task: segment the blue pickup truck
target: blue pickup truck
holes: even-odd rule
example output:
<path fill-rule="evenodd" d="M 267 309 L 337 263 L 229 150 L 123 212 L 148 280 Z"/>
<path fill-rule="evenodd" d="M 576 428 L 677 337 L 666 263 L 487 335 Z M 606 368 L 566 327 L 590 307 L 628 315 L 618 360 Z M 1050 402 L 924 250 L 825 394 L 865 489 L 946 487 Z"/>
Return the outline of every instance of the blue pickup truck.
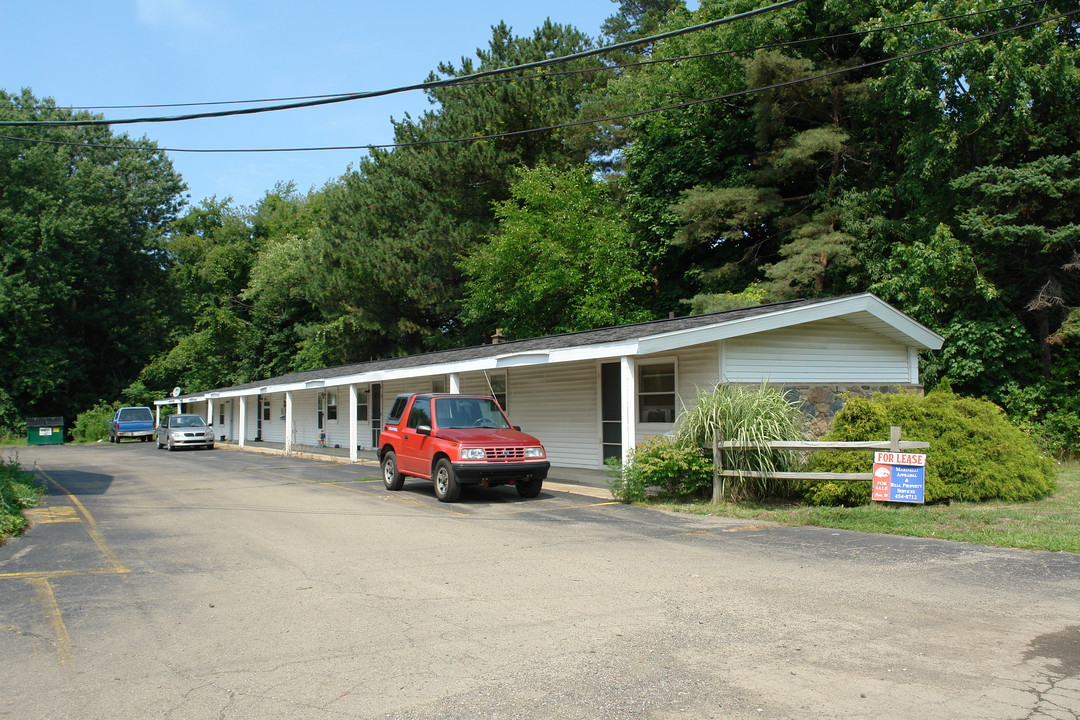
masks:
<path fill-rule="evenodd" d="M 137 438 L 146 443 L 153 438 L 155 430 L 154 412 L 148 407 L 125 407 L 117 410 L 109 426 L 109 439 L 111 443 L 118 443 L 125 438 Z"/>

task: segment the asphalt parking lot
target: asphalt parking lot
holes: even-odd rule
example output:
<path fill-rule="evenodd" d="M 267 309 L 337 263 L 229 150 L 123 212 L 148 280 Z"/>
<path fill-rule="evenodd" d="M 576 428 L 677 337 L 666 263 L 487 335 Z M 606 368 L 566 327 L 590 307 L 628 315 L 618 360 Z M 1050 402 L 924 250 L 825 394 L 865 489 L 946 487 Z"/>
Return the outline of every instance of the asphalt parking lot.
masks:
<path fill-rule="evenodd" d="M 535 500 L 522 500 L 512 488 L 474 489 L 453 506 L 437 502 L 428 483 L 409 482 L 399 494 L 383 490 L 377 469 L 229 450 L 164 452 L 147 443 L 19 448 L 19 460 L 48 480 L 50 493 L 27 535 L 0 546 L 0 715 L 23 718 L 869 718 L 1074 718 L 1080 716 L 1080 555 L 1005 550 L 821 529 L 757 526 L 745 521 L 677 515 L 623 505 L 578 487 L 551 485 Z"/>

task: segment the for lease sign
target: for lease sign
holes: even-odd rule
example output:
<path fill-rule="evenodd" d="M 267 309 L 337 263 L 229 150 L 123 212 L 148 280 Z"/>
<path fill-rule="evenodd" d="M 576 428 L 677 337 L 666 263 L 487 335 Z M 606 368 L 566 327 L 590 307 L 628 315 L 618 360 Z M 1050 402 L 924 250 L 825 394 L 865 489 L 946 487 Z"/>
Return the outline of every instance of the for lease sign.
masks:
<path fill-rule="evenodd" d="M 872 501 L 924 503 L 926 455 L 917 453 L 889 452 L 875 452 L 873 472 Z"/>

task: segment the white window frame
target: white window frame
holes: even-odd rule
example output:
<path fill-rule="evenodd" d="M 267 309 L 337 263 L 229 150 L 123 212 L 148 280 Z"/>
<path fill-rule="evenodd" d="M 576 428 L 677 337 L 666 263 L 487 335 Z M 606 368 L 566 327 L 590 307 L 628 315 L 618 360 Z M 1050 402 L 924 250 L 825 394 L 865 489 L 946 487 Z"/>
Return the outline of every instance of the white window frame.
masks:
<path fill-rule="evenodd" d="M 679 378 L 679 367 L 678 358 L 673 356 L 642 359 L 638 359 L 636 364 L 635 411 L 638 428 L 653 431 L 668 431 L 672 426 L 680 413 Z M 642 417 L 642 396 L 673 395 L 672 416 L 671 421 L 648 421 Z M 673 386 L 671 391 L 654 391 L 646 392 L 641 389 L 649 368 L 661 365 L 672 365 Z"/>
<path fill-rule="evenodd" d="M 490 386 L 491 397 L 494 397 L 504 412 L 509 413 L 508 403 L 509 399 L 509 378 L 507 370 L 497 370 L 495 371 L 488 371 L 487 376 L 487 381 Z M 497 378 L 501 378 L 503 387 L 501 393 L 497 392 L 495 388 Z"/>
<path fill-rule="evenodd" d="M 357 396 L 357 406 L 355 422 L 370 422 L 370 389 L 367 385 L 362 387 L 358 386 L 356 394 Z"/>

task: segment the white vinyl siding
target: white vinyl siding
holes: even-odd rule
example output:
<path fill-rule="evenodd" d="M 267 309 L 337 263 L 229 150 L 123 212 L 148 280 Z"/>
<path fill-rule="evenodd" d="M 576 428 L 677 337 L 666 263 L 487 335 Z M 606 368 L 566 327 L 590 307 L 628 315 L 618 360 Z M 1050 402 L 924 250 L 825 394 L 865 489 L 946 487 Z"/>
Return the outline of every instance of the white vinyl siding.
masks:
<path fill-rule="evenodd" d="M 877 334 L 840 320 L 824 320 L 800 326 L 796 329 L 777 330 L 724 341 L 722 346 L 721 369 L 724 381 L 731 383 L 751 383 L 765 381 L 788 384 L 816 383 L 854 384 L 865 383 L 884 384 L 913 382 L 907 347 Z"/>
<path fill-rule="evenodd" d="M 387 414 L 393 405 L 394 399 L 397 395 L 405 393 L 426 392 L 425 387 L 429 381 L 428 378 L 419 378 L 417 379 L 393 380 L 382 383 L 382 411 L 381 415 L 385 428 L 385 423 L 387 418 Z"/>
<path fill-rule="evenodd" d="M 478 373 L 468 373 L 461 376 L 460 380 L 461 386 L 460 385 L 461 394 L 490 396 L 492 393 L 488 383 L 488 378 L 483 372 Z M 504 370 L 494 370 L 489 373 L 493 375 L 496 373 L 503 374 Z M 507 384 L 511 389 L 512 394 L 512 380 L 508 377 Z M 507 404 L 512 406 L 512 398 L 508 398 Z"/>
<path fill-rule="evenodd" d="M 699 390 L 708 391 L 715 387 L 718 381 L 717 368 L 719 347 L 719 343 L 709 343 L 682 349 L 677 354 L 679 371 L 678 376 L 679 384 L 678 389 L 682 411 L 693 406 Z"/>
<path fill-rule="evenodd" d="M 270 420 L 262 419 L 262 441 L 271 442 L 283 443 L 285 438 L 284 428 L 286 422 L 281 418 L 284 399 L 284 393 L 277 393 L 262 396 L 263 401 L 269 400 Z M 251 426 L 257 432 L 257 421 Z"/>
<path fill-rule="evenodd" d="M 552 466 L 595 469 L 601 467 L 600 426 L 600 411 L 597 399 L 597 366 L 594 361 L 510 369 L 508 374 L 509 414 L 512 423 L 540 440 L 544 445 Z M 470 390 L 463 387 L 463 392 L 479 392 Z"/>
<path fill-rule="evenodd" d="M 718 343 L 708 343 L 683 349 L 676 353 L 657 356 L 645 356 L 637 359 L 637 367 L 674 360 L 676 367 L 676 391 L 677 415 L 694 405 L 698 391 L 712 389 L 717 383 Z M 635 441 L 639 443 L 646 439 L 669 432 L 674 428 L 674 423 L 667 424 L 655 423 L 638 423 Z"/>
<path fill-rule="evenodd" d="M 319 419 L 316 415 L 319 411 L 319 390 L 293 390 L 293 433 L 292 442 L 301 445 L 319 445 Z M 275 424 L 284 427 L 285 421 L 281 419 L 285 397 L 283 393 L 280 398 L 275 396 L 274 401 L 270 408 L 270 416 Z M 262 438 L 267 439 L 266 429 L 267 425 L 265 419 L 262 423 Z M 276 430 L 284 438 L 284 430 Z"/>

